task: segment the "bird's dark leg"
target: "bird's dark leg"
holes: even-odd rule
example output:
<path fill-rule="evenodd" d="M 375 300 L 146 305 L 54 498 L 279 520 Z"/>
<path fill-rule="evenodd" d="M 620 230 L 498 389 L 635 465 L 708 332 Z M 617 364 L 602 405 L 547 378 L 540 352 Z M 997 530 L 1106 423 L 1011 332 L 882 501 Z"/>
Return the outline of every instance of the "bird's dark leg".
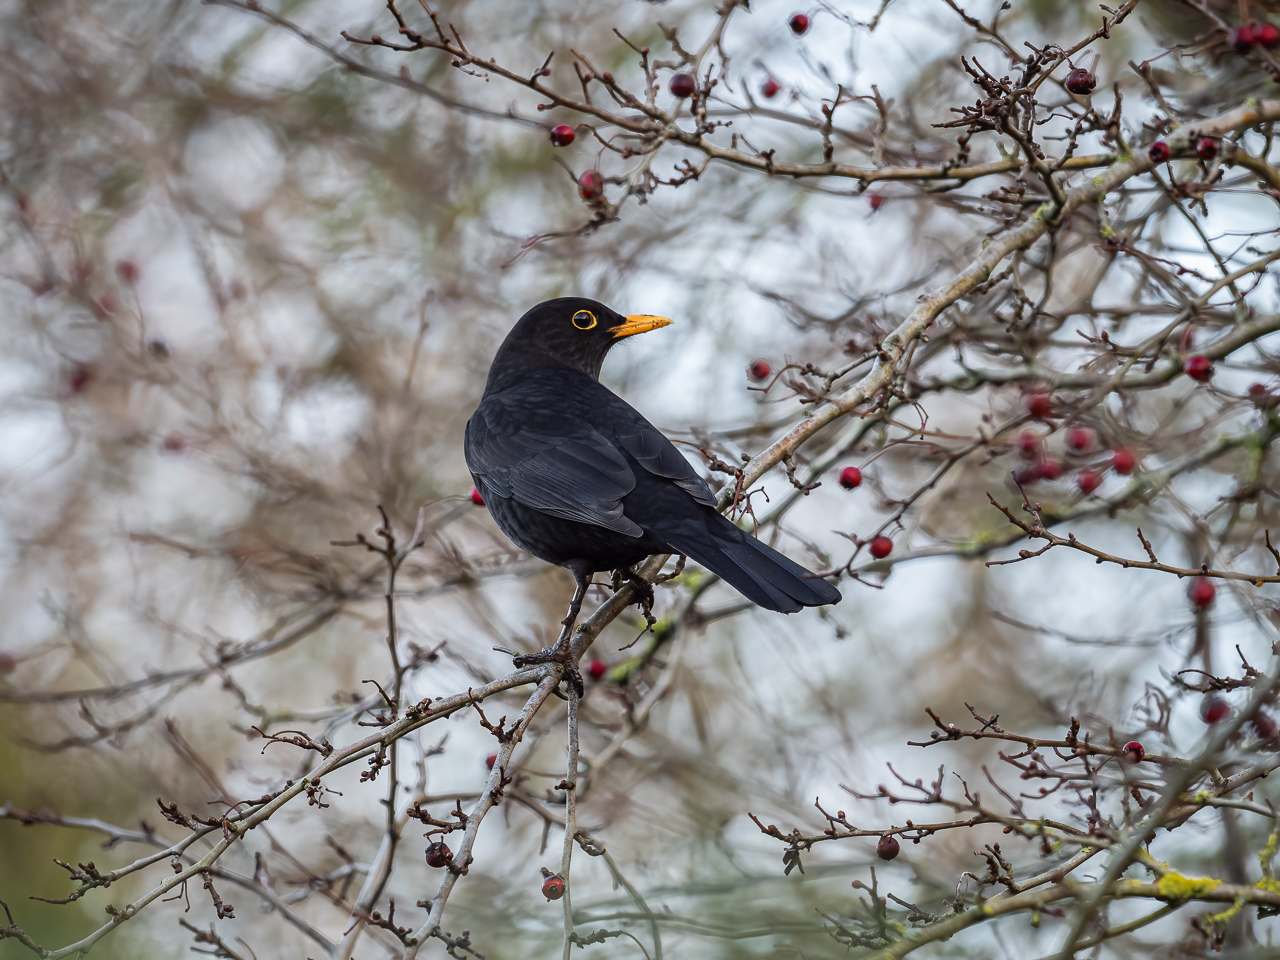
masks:
<path fill-rule="evenodd" d="M 592 574 L 585 565 L 574 564 L 569 567 L 575 578 L 576 587 L 566 616 L 562 622 L 562 630 L 555 644 L 535 654 L 514 656 L 513 663 L 517 668 L 541 663 L 558 662 L 565 664 L 565 678 L 573 685 L 579 696 L 583 696 L 584 686 L 580 672 L 571 655 L 570 642 L 574 626 L 579 615 L 586 592 L 592 581 Z"/>

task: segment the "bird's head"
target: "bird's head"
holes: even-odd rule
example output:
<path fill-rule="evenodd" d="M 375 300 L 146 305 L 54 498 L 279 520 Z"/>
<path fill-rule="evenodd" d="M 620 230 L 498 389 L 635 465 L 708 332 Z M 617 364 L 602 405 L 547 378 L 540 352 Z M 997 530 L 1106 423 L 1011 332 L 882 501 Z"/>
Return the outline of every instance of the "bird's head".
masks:
<path fill-rule="evenodd" d="M 567 297 L 545 301 L 528 310 L 514 326 L 502 344 L 494 361 L 493 372 L 535 368 L 551 364 L 569 366 L 597 379 L 606 354 L 615 344 L 628 337 L 671 324 L 668 318 L 648 315 L 622 316 L 594 299 Z"/>

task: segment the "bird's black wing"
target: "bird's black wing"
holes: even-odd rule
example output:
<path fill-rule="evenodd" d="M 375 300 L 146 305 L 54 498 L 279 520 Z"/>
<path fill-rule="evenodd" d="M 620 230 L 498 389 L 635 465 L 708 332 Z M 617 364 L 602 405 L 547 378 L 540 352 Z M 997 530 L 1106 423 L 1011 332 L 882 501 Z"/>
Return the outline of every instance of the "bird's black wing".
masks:
<path fill-rule="evenodd" d="M 633 490 L 637 481 L 624 453 L 584 415 L 590 407 L 589 399 L 578 395 L 577 383 L 555 385 L 561 388 L 554 397 L 535 381 L 485 397 L 466 427 L 465 457 L 483 496 L 503 496 L 553 516 L 593 524 L 634 537 L 643 536 L 643 529 L 623 514 L 622 498 Z"/>
<path fill-rule="evenodd" d="M 613 432 L 619 443 L 649 473 L 671 480 L 700 503 L 713 508 L 716 504 L 716 498 L 704 480 L 666 437 L 636 411 L 619 398 L 614 397 L 618 405 L 625 409 L 631 416 L 616 418 Z"/>

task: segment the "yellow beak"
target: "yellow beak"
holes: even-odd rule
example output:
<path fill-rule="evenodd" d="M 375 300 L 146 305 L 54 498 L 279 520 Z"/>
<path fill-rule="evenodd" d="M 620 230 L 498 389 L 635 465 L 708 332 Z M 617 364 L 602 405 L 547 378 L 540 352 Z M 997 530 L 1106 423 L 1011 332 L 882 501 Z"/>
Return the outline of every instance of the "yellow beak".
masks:
<path fill-rule="evenodd" d="M 648 315 L 631 315 L 626 317 L 625 322 L 609 329 L 610 334 L 616 339 L 632 336 L 672 324 L 672 320 L 664 317 Z"/>

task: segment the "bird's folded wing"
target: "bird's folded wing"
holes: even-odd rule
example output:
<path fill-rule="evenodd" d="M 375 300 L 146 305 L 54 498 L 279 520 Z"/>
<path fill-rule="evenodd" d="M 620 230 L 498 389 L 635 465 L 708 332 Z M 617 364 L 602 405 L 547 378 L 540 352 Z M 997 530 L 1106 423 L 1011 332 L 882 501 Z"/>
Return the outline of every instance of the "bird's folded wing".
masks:
<path fill-rule="evenodd" d="M 635 488 L 636 478 L 624 454 L 590 424 L 560 421 L 553 426 L 565 436 L 554 434 L 539 425 L 537 415 L 520 416 L 503 404 L 487 409 L 486 401 L 468 423 L 465 448 L 468 465 L 482 486 L 481 495 L 497 494 L 553 516 L 597 525 L 631 536 L 640 537 L 644 530 L 624 516 L 621 498 Z"/>
<path fill-rule="evenodd" d="M 703 478 L 696 473 L 692 466 L 660 431 L 633 410 L 633 416 L 624 420 L 620 418 L 613 431 L 621 446 L 637 460 L 649 473 L 672 480 L 699 502 L 708 506 L 715 506 L 717 500 Z"/>

